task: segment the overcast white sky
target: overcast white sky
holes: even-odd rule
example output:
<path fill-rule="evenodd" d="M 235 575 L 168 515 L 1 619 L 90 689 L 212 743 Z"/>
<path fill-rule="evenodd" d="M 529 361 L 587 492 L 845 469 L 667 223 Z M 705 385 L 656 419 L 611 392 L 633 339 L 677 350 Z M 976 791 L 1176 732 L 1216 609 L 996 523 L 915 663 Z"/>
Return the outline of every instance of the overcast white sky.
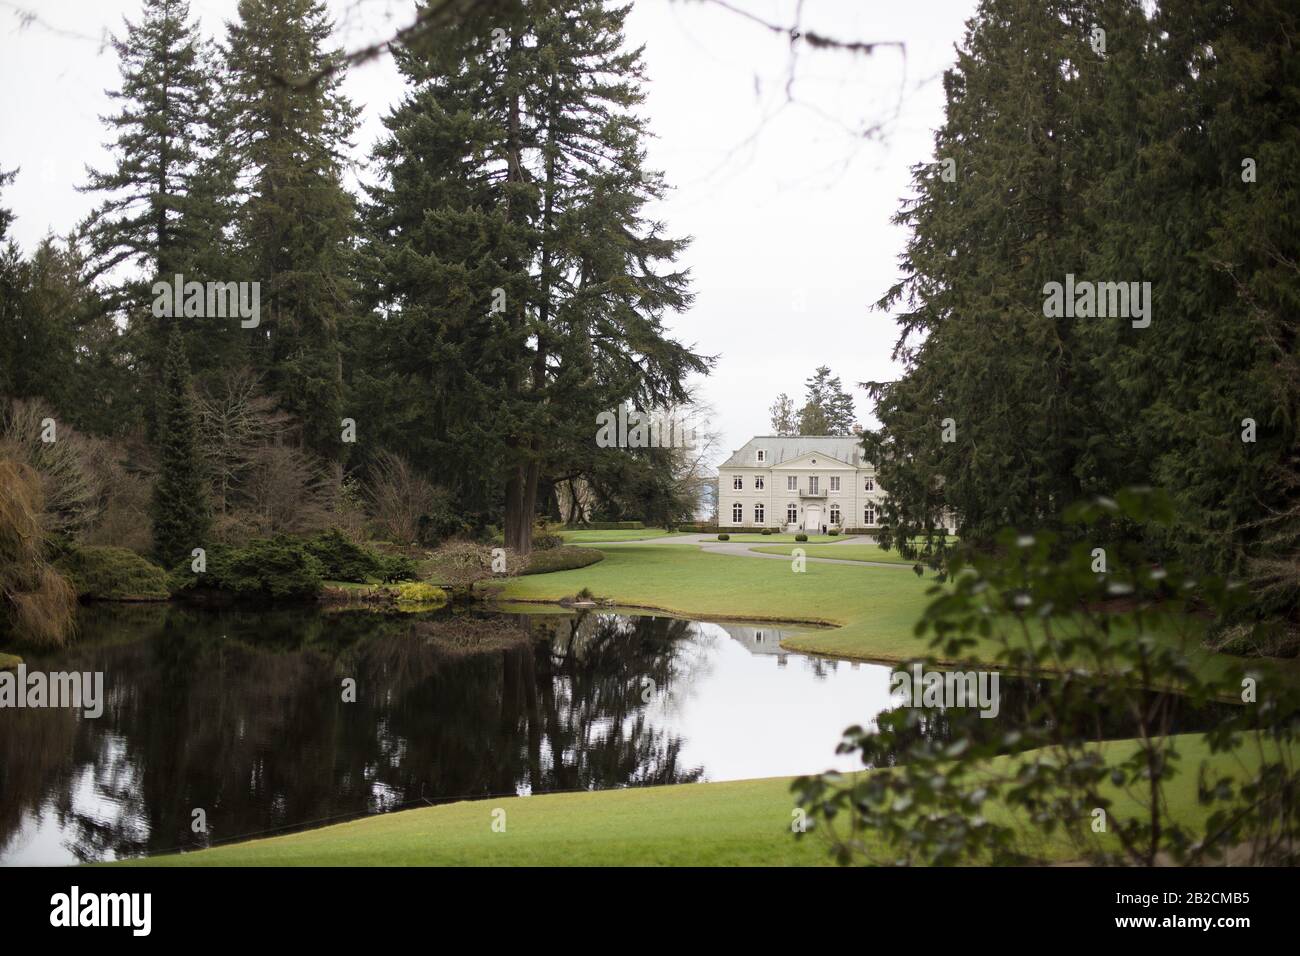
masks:
<path fill-rule="evenodd" d="M 803 0 L 804 28 L 848 40 L 904 42 L 906 53 L 882 47 L 871 56 L 799 48 L 789 103 L 786 90 L 792 74 L 790 42 L 736 14 L 697 0 L 637 0 L 627 29 L 630 42 L 644 44 L 649 84 L 646 112 L 657 138 L 649 145 L 650 165 L 664 170 L 675 191 L 656 213 L 676 232 L 696 239 L 686 256 L 698 298 L 691 310 L 668 323 L 676 336 L 719 358 L 715 373 L 702 383 L 701 394 L 716 407 L 724 453 L 769 430 L 768 406 L 782 390 L 798 400 L 813 369 L 825 363 L 854 391 L 860 422 L 874 424 L 870 402 L 855 383 L 896 376 L 889 356 L 896 334 L 892 317 L 871 307 L 896 277 L 905 232 L 888 221 L 908 189 L 910 165 L 932 160 L 932 131 L 942 120 L 941 72 L 949 65 L 976 0 Z M 0 0 L 0 169 L 22 168 L 2 200 L 18 217 L 11 231 L 28 252 L 46 232 L 67 233 L 97 199 L 77 192 L 86 164 L 107 167 L 106 130 L 97 118 L 114 110 L 104 91 L 118 86 L 117 57 L 102 41 L 105 31 L 120 31 L 122 15 L 138 18 L 138 0 Z M 342 47 L 357 48 L 410 22 L 414 5 L 404 0 L 328 0 Z M 386 57 L 357 67 L 347 77 L 346 92 L 365 109 L 355 155 L 363 163 L 381 130 L 380 119 L 403 89 Z M 191 10 L 211 37 L 235 14 L 236 0 L 191 0 Z M 732 0 L 733 4 L 770 22 L 793 23 L 798 0 Z M 880 138 L 863 138 L 862 128 L 882 123 Z"/>

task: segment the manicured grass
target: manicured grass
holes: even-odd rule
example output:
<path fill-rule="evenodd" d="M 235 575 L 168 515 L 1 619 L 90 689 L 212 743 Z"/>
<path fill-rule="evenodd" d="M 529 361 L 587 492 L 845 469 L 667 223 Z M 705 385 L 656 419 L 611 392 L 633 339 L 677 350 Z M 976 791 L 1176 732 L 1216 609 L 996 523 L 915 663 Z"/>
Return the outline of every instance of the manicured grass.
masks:
<path fill-rule="evenodd" d="M 795 573 L 788 562 L 708 553 L 695 546 L 651 543 L 604 548 L 605 560 L 588 568 L 515 579 L 497 586 L 503 599 L 555 601 L 587 587 L 597 596 L 613 598 L 620 604 L 654 607 L 699 617 L 744 618 L 818 622 L 843 625 L 835 631 L 811 631 L 785 640 L 791 649 L 878 660 L 904 660 L 924 652 L 924 643 L 912 635 L 912 627 L 926 605 L 928 581 L 898 570 L 809 563 L 804 573 Z"/>
<path fill-rule="evenodd" d="M 669 532 L 663 529 L 648 528 L 635 530 L 631 529 L 613 529 L 609 530 L 589 529 L 562 529 L 558 533 L 567 544 L 582 544 L 604 542 L 640 541 L 670 536 Z"/>
<path fill-rule="evenodd" d="M 602 547 L 607 559 L 588 568 L 521 578 L 495 585 L 501 598 L 530 601 L 555 601 L 588 587 L 596 596 L 624 605 L 658 608 L 701 619 L 739 618 L 832 624 L 838 627 L 795 633 L 781 643 L 790 650 L 875 661 L 903 661 L 930 653 L 928 639 L 914 637 L 913 628 L 931 598 L 926 593 L 935 581 L 929 573 L 919 577 L 905 568 L 808 562 L 803 573 L 793 572 L 791 562 L 708 552 L 695 545 L 652 542 Z M 1237 666 L 1233 658 L 1193 649 L 1192 659 L 1222 674 Z M 999 645 L 990 639 L 978 640 L 961 661 L 992 660 Z"/>
<path fill-rule="evenodd" d="M 895 551 L 887 551 L 874 544 L 867 543 L 819 544 L 810 543 L 798 545 L 804 549 L 807 557 L 836 558 L 846 560 L 895 564 L 911 567 L 916 562 L 902 557 Z M 755 548 L 749 549 L 762 553 L 790 555 L 795 548 L 791 546 Z"/>
<path fill-rule="evenodd" d="M 816 832 L 797 840 L 790 831 L 794 804 L 789 777 L 756 780 L 477 800 L 393 813 L 315 830 L 184 854 L 129 861 L 127 865 L 196 865 L 223 866 L 348 865 L 830 865 L 825 842 Z M 1202 736 L 1179 737 L 1180 771 L 1167 788 L 1168 809 L 1175 818 L 1186 821 L 1203 819 L 1207 811 L 1196 800 L 1197 767 L 1209 755 Z M 1059 838 L 1048 844 L 1026 836 L 1022 845 L 1043 859 L 1077 859 L 1080 846 Z M 1245 747 L 1240 759 L 1215 757 L 1214 768 L 1237 777 L 1256 764 Z M 1112 820 L 1131 815 L 1139 806 L 1125 794 L 1113 793 Z M 1132 740 L 1103 745 L 1108 762 L 1118 762 L 1134 752 Z M 1067 829 L 1087 844 L 1095 838 L 1086 815 Z M 494 810 L 505 810 L 505 832 L 492 831 Z M 990 818 L 1006 823 L 1008 816 L 995 807 Z"/>
<path fill-rule="evenodd" d="M 768 543 L 795 542 L 795 535 L 791 533 L 774 533 L 770 535 L 763 535 L 759 533 L 731 533 L 723 531 L 722 533 L 730 533 L 730 542 L 737 543 L 764 542 Z M 809 533 L 809 540 L 822 542 L 837 540 L 829 536 L 816 535 Z M 703 540 L 708 541 L 713 539 L 714 535 L 710 535 Z"/>

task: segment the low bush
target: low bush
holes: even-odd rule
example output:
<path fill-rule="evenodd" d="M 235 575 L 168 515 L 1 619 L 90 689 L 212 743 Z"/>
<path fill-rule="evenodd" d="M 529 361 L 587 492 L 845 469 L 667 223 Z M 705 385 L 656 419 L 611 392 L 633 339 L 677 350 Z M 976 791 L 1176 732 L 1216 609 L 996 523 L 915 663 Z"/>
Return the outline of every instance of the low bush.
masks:
<path fill-rule="evenodd" d="M 771 534 L 772 533 L 770 529 L 766 528 L 762 530 L 761 534 L 766 536 Z"/>
<path fill-rule="evenodd" d="M 808 536 L 804 533 L 799 533 L 795 535 L 795 542 L 804 542 L 808 541 Z"/>
<path fill-rule="evenodd" d="M 71 546 L 57 560 L 55 566 L 68 578 L 80 599 L 136 601 L 166 600 L 170 594 L 168 575 L 165 569 L 152 563 L 129 549 L 109 546 Z"/>
<path fill-rule="evenodd" d="M 527 575 L 569 570 L 585 567 L 603 560 L 604 554 L 599 549 L 571 547 L 562 547 L 530 554 L 525 569 L 521 573 Z"/>
<path fill-rule="evenodd" d="M 717 535 L 717 541 L 726 541 L 730 540 L 730 535 L 726 533 L 721 533 Z"/>
<path fill-rule="evenodd" d="M 417 606 L 422 609 L 426 609 L 443 606 L 448 602 L 448 595 L 445 590 L 424 582 L 403 582 L 395 585 L 396 597 L 396 603 L 401 606 L 413 607 Z"/>
<path fill-rule="evenodd" d="M 829 536 L 838 536 L 840 533 L 839 529 L 833 528 L 828 531 Z"/>
<path fill-rule="evenodd" d="M 590 522 L 581 527 L 591 530 L 643 530 L 645 526 L 643 521 L 619 521 L 615 522 Z"/>
<path fill-rule="evenodd" d="M 405 556 L 382 554 L 353 542 L 336 528 L 303 541 L 305 549 L 321 562 L 325 579 L 358 583 L 379 582 L 383 583 L 412 579 L 417 576 L 415 563 Z"/>
<path fill-rule="evenodd" d="M 531 540 L 533 551 L 544 551 L 559 548 L 564 545 L 563 538 L 543 527 L 540 527 L 534 530 Z"/>
<path fill-rule="evenodd" d="M 270 539 L 255 539 L 240 547 L 217 544 L 206 550 L 204 571 L 195 573 L 189 560 L 183 562 L 171 573 L 175 593 L 182 596 L 198 596 L 208 593 L 219 593 L 225 596 L 244 599 L 313 599 L 319 591 L 325 576 L 323 563 L 299 541 L 283 536 Z"/>

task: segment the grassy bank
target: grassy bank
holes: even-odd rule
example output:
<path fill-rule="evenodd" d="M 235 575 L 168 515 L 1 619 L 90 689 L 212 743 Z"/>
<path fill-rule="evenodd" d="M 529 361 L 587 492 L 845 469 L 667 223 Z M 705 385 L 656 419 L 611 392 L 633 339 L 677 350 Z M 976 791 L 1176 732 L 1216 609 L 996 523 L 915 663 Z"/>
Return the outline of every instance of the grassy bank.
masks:
<path fill-rule="evenodd" d="M 796 541 L 796 533 L 774 533 L 767 535 L 752 533 L 729 533 L 731 543 L 791 543 Z M 833 536 L 808 533 L 809 541 L 825 543 L 843 540 L 837 536 Z"/>
<path fill-rule="evenodd" d="M 479 800 L 399 812 L 305 832 L 182 854 L 132 861 L 128 865 L 316 865 L 830 865 L 824 840 L 815 833 L 796 841 L 791 832 L 793 801 L 789 777 L 754 780 Z M 1179 737 L 1182 769 L 1167 790 L 1169 813 L 1183 822 L 1202 819 L 1205 812 L 1196 801 L 1196 769 L 1209 754 L 1201 736 Z M 1064 840 L 1047 845 L 1026 834 L 1022 848 L 1051 861 L 1077 858 L 1079 847 Z M 1255 764 L 1244 747 L 1240 758 L 1215 758 L 1215 768 L 1238 777 Z M 1118 762 L 1132 754 L 1134 745 L 1126 741 L 1104 745 L 1107 761 Z M 1139 805 L 1118 792 L 1112 818 L 1131 815 Z M 1086 816 L 1071 830 L 1084 840 L 1095 839 Z M 505 810 L 505 832 L 492 831 L 494 810 Z"/>
<path fill-rule="evenodd" d="M 896 564 L 911 567 L 916 562 L 902 557 L 895 551 L 886 551 L 877 545 L 848 542 L 841 544 L 802 544 L 797 546 L 803 549 L 807 557 L 834 558 L 844 560 Z M 761 553 L 790 555 L 796 546 L 757 547 L 749 549 Z"/>
<path fill-rule="evenodd" d="M 692 545 L 649 544 L 605 548 L 605 561 L 583 569 L 515 579 L 499 587 L 499 595 L 508 599 L 553 601 L 576 593 L 585 586 L 598 596 L 613 598 L 620 604 L 654 607 L 694 616 L 824 622 L 841 626 L 833 631 L 814 631 L 789 638 L 784 644 L 792 649 L 867 659 L 904 660 L 924 651 L 924 643 L 912 635 L 912 627 L 926 604 L 927 581 L 897 570 L 810 563 L 804 573 L 795 573 L 786 562 L 707 553 Z"/>

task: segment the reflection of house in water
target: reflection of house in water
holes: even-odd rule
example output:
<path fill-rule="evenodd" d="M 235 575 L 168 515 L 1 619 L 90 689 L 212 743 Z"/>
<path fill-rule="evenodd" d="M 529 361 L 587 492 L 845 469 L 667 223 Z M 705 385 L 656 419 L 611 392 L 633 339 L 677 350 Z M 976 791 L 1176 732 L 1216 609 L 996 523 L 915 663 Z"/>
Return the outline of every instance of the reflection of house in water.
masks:
<path fill-rule="evenodd" d="M 777 656 L 778 666 L 785 666 L 790 652 L 781 648 L 780 643 L 789 632 L 770 626 L 762 626 L 727 624 L 719 625 L 734 639 L 743 645 L 751 654 Z"/>

